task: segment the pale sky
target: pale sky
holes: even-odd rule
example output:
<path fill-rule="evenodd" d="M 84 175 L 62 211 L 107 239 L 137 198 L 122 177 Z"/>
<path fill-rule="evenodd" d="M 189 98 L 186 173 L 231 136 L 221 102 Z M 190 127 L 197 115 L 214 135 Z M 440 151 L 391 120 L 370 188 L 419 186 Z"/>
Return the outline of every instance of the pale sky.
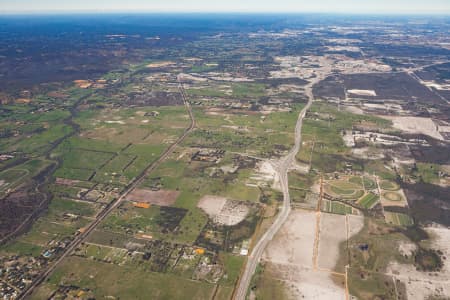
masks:
<path fill-rule="evenodd" d="M 327 13 L 331 12 L 346 13 L 398 14 L 425 14 L 429 13 L 450 14 L 450 0 L 78 0 L 74 1 L 66 0 L 0 0 L 0 13 L 61 12 L 99 11 L 106 12 L 203 12 L 317 12 Z"/>

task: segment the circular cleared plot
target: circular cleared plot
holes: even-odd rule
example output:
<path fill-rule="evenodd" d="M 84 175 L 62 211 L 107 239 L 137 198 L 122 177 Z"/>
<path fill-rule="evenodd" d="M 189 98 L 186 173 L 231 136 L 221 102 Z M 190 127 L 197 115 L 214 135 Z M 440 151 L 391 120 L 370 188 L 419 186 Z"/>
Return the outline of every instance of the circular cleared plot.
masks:
<path fill-rule="evenodd" d="M 353 185 L 349 186 L 349 182 L 335 182 L 337 183 L 336 185 L 334 181 L 333 183 L 329 183 L 326 188 L 327 192 L 331 192 L 330 193 L 342 198 L 355 200 L 361 197 L 364 193 L 361 189 L 357 188 Z M 341 186 L 341 183 L 345 183 L 343 184 Z"/>
<path fill-rule="evenodd" d="M 383 192 L 383 196 L 386 200 L 393 201 L 402 201 L 403 199 L 403 198 L 399 193 L 391 192 L 385 192 L 384 194 Z"/>
<path fill-rule="evenodd" d="M 331 185 L 331 190 L 335 193 L 337 194 L 346 196 L 351 195 L 355 193 L 355 190 L 353 189 L 347 189 L 341 188 L 337 186 Z"/>
<path fill-rule="evenodd" d="M 399 185 L 397 183 L 390 181 L 386 180 L 382 180 L 384 181 L 381 181 L 380 186 L 382 189 L 387 190 L 394 191 L 399 190 Z"/>

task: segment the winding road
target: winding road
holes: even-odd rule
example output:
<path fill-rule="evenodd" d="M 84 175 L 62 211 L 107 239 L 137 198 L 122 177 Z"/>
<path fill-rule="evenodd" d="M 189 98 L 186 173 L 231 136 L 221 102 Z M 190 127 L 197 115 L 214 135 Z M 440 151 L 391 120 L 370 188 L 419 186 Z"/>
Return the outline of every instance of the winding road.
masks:
<path fill-rule="evenodd" d="M 307 112 L 310 108 L 313 102 L 314 98 L 312 90 L 313 86 L 321 80 L 321 77 L 317 77 L 305 86 L 305 93 L 308 98 L 308 101 L 306 105 L 299 114 L 295 129 L 295 142 L 293 147 L 288 154 L 277 161 L 272 161 L 278 176 L 283 194 L 283 204 L 279 213 L 275 221 L 269 229 L 264 234 L 252 250 L 248 258 L 246 266 L 244 271 L 237 286 L 234 298 L 236 300 L 244 300 L 246 296 L 252 277 L 267 245 L 273 238 L 288 218 L 291 211 L 291 203 L 289 191 L 288 176 L 289 169 L 294 165 L 296 156 L 300 148 L 302 140 L 301 132 L 302 132 L 303 121 Z"/>

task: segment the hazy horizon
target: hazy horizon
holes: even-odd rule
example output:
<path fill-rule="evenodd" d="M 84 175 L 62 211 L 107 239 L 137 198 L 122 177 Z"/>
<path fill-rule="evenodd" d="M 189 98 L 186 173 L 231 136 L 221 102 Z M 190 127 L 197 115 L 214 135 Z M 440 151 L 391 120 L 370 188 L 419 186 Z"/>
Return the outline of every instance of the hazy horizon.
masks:
<path fill-rule="evenodd" d="M 34 1 L 28 0 L 17 0 L 13 2 L 6 0 L 0 0 L 0 14 L 15 14 L 82 13 L 310 13 L 363 14 L 406 15 L 425 15 L 429 14 L 446 15 L 450 14 L 450 0 L 431 0 L 427 1 L 419 0 L 380 0 L 376 1 L 344 0 L 339 1 L 331 0 L 318 0 L 314 3 L 304 0 L 280 0 L 276 1 L 260 0 L 248 0 L 243 3 L 237 0 L 229 0 L 225 2 L 214 2 L 203 0 L 184 1 L 180 0 L 166 0 L 163 4 L 158 1 L 130 0 L 126 2 L 117 0 L 104 1 L 106 0 L 94 1 L 83 0 L 66 2 L 51 0 Z"/>

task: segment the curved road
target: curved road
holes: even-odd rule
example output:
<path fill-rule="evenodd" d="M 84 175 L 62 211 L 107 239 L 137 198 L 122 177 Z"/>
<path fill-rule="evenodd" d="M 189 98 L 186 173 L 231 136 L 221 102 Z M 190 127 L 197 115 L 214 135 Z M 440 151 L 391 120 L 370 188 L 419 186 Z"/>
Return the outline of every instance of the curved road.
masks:
<path fill-rule="evenodd" d="M 305 93 L 308 98 L 308 102 L 299 114 L 295 129 L 295 142 L 293 147 L 287 155 L 272 163 L 275 167 L 280 183 L 283 194 L 283 206 L 275 221 L 272 225 L 264 234 L 253 249 L 250 255 L 249 255 L 246 267 L 237 287 L 234 299 L 237 300 L 244 300 L 246 296 L 251 279 L 266 247 L 288 218 L 291 210 L 291 204 L 288 183 L 288 172 L 292 165 L 294 164 L 296 155 L 300 149 L 302 138 L 301 134 L 304 117 L 311 106 L 314 100 L 312 89 L 315 84 L 320 81 L 319 77 L 315 77 L 310 83 L 305 86 Z"/>

